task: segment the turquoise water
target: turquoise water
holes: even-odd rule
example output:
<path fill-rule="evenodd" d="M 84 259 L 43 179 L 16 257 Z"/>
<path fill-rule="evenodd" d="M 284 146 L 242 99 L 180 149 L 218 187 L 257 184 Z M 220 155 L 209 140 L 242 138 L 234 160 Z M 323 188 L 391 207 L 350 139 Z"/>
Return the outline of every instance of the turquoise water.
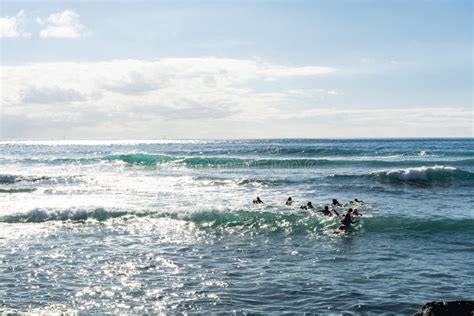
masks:
<path fill-rule="evenodd" d="M 304 312 L 328 314 L 411 314 L 427 301 L 473 299 L 474 287 L 474 194 L 474 139 L 421 140 L 343 140 L 115 141 L 0 142 L 0 312 L 71 312 L 98 313 L 215 312 L 258 313 Z M 349 232 L 336 234 L 340 219 L 302 210 L 298 207 L 310 201 L 318 208 L 328 204 L 334 197 L 344 204 L 357 197 L 367 203 L 358 209 L 364 214 Z M 291 208 L 283 205 L 289 195 L 296 201 Z M 259 195 L 265 203 L 255 206 L 251 201 Z M 345 214 L 346 206 L 337 210 Z"/>

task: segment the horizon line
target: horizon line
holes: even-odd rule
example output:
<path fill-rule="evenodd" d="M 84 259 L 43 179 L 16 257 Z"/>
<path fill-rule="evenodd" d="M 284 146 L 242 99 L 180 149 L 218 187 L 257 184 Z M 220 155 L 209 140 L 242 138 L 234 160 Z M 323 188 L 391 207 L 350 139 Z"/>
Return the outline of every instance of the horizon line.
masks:
<path fill-rule="evenodd" d="M 82 138 L 60 139 L 56 139 L 52 138 L 48 139 L 0 139 L 0 143 L 13 142 L 64 142 L 73 141 L 84 142 L 88 141 L 95 142 L 103 142 L 107 141 L 122 142 L 143 142 L 176 141 L 214 141 L 237 140 L 444 140 L 467 139 L 474 139 L 474 135 L 472 136 L 438 136 L 418 137 L 414 136 L 402 137 L 328 137 L 321 138 L 309 137 L 290 137 L 246 138 L 142 138 L 131 139 L 121 138 Z"/>

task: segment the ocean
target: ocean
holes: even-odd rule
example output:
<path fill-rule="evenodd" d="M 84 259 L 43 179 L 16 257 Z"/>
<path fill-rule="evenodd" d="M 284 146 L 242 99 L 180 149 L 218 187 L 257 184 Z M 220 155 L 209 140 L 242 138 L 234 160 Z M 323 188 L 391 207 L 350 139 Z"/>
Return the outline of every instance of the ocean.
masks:
<path fill-rule="evenodd" d="M 112 313 L 131 314 L 154 313 L 214 313 L 259 314 L 299 313 L 342 314 L 411 314 L 428 301 L 474 299 L 474 139 L 315 140 L 309 139 L 231 140 L 71 141 L 0 141 L 0 313 Z M 336 210 L 342 215 L 355 197 L 366 203 L 356 207 L 364 215 L 352 217 L 358 221 L 346 232 L 336 233 L 341 218 L 325 216 L 315 211 L 329 204 L 334 197 L 344 205 Z M 315 210 L 300 209 L 309 201 L 313 203 Z M 259 196 L 265 204 L 254 205 L 251 201 Z M 285 200 L 292 196 L 293 206 L 285 206 Z"/>

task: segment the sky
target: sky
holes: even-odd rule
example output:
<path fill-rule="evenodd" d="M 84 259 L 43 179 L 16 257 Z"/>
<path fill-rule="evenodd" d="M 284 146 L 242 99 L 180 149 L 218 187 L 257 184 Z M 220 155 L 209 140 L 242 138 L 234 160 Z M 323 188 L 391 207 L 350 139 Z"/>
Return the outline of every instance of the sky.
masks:
<path fill-rule="evenodd" d="M 46 139 L 301 138 L 473 137 L 473 1 L 450 1 L 197 1 L 2 1 L 0 9 L 0 139 Z"/>

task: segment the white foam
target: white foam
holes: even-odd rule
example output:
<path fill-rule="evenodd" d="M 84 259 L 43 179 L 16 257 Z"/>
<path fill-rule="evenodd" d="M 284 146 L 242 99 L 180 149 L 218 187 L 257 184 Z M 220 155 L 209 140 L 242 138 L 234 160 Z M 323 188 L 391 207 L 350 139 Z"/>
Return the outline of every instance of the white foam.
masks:
<path fill-rule="evenodd" d="M 428 180 L 429 176 L 434 174 L 439 176 L 446 175 L 450 175 L 459 170 L 455 168 L 450 166 L 437 166 L 427 167 L 425 166 L 413 168 L 397 169 L 386 170 L 374 172 L 372 174 L 384 177 L 395 178 L 406 181 L 413 180 Z"/>

